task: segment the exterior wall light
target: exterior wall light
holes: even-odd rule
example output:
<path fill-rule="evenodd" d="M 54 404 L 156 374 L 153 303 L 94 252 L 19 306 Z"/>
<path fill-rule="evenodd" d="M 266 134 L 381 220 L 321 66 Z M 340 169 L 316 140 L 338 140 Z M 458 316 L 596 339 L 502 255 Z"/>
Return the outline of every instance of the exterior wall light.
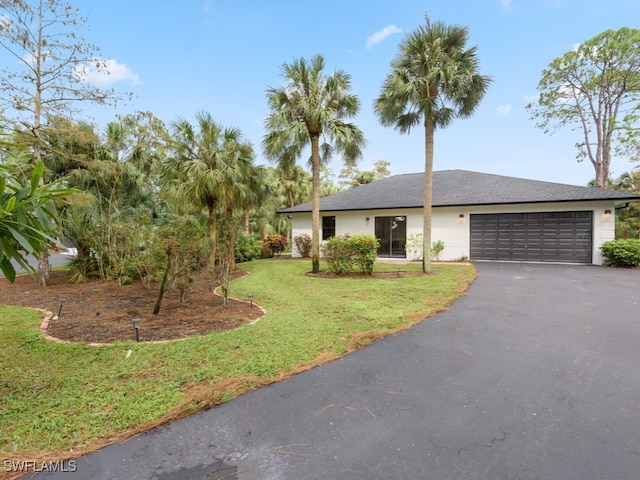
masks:
<path fill-rule="evenodd" d="M 460 213 L 458 219 L 458 223 L 460 224 L 464 223 L 464 214 Z"/>
<path fill-rule="evenodd" d="M 607 209 L 604 211 L 603 220 L 609 220 L 611 217 L 611 213 L 612 213 L 610 209 Z"/>

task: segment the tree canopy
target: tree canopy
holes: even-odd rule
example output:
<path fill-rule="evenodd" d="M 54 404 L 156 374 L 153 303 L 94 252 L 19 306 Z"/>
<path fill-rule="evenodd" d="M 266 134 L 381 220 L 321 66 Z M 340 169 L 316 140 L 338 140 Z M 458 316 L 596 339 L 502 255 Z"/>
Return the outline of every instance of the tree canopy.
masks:
<path fill-rule="evenodd" d="M 638 159 L 640 155 L 640 129 L 638 125 L 640 118 L 640 30 L 625 27 L 616 31 L 607 30 L 584 42 L 575 49 L 552 61 L 542 73 L 538 86 L 540 93 L 538 101 L 527 106 L 536 125 L 547 133 L 553 133 L 562 128 L 567 127 L 576 132 L 577 161 L 589 160 L 594 167 L 596 180 L 594 186 L 606 189 L 612 155 L 626 155 Z"/>

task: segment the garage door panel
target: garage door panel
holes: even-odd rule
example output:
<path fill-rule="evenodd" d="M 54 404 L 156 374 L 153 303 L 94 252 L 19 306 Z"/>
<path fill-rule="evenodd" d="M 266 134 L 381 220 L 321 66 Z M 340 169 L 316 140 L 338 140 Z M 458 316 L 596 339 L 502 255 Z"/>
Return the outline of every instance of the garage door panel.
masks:
<path fill-rule="evenodd" d="M 470 259 L 475 260 L 497 260 L 577 263 L 592 263 L 592 211 L 567 211 L 565 212 L 544 212 L 497 214 L 472 214 L 470 218 Z"/>

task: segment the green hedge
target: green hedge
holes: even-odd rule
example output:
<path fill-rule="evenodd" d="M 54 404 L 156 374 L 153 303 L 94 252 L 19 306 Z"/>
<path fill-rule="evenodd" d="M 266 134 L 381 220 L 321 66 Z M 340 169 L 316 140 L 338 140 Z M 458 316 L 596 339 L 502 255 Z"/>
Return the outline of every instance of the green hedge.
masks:
<path fill-rule="evenodd" d="M 605 258 L 605 265 L 630 267 L 640 265 L 640 239 L 620 239 L 606 242 L 602 244 L 601 249 L 602 253 Z"/>

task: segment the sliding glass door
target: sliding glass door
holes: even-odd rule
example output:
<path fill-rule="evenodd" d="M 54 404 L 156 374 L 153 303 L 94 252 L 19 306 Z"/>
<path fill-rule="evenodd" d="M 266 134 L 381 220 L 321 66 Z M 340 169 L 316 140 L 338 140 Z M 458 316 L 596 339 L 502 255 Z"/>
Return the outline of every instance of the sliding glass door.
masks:
<path fill-rule="evenodd" d="M 406 216 L 391 216 L 387 217 L 375 217 L 375 235 L 378 239 L 380 243 L 378 254 L 379 257 L 399 258 L 406 258 Z"/>

